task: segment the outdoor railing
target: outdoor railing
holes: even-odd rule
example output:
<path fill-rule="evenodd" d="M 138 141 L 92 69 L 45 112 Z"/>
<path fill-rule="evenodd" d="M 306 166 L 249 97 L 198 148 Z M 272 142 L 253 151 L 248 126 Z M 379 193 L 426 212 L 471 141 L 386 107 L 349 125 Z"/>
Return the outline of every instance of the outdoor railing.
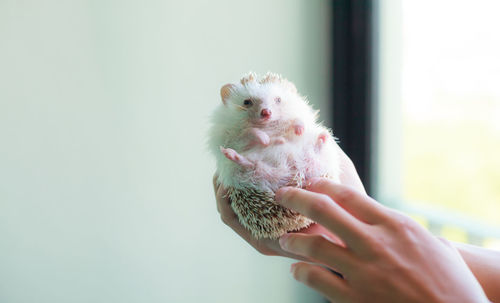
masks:
<path fill-rule="evenodd" d="M 500 240 L 500 224 L 496 226 L 479 221 L 466 216 L 440 207 L 432 206 L 427 206 L 417 205 L 420 203 L 409 203 L 406 201 L 398 201 L 388 204 L 391 207 L 399 210 L 407 214 L 419 217 L 424 219 L 425 223 L 424 225 L 435 235 L 442 235 L 444 228 L 449 227 L 456 228 L 463 231 L 466 235 L 466 241 L 471 244 L 480 246 L 484 246 L 487 239 L 495 239 Z"/>

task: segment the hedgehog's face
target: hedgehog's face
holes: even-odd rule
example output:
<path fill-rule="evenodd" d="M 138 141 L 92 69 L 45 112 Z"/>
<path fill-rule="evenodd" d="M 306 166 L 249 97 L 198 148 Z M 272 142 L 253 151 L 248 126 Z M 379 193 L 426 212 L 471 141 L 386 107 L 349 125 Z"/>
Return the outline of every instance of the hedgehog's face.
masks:
<path fill-rule="evenodd" d="M 244 93 L 238 98 L 241 106 L 245 109 L 249 122 L 256 125 L 265 125 L 270 122 L 280 119 L 281 115 L 283 99 L 282 95 L 279 90 L 273 89 L 259 85 L 260 86 L 246 88 Z"/>
<path fill-rule="evenodd" d="M 229 84 L 225 86 L 221 89 L 222 100 L 225 105 L 231 107 L 247 119 L 248 122 L 256 126 L 264 126 L 273 121 L 281 119 L 292 99 L 289 93 L 279 85 L 269 84 L 247 83 L 245 86 Z"/>

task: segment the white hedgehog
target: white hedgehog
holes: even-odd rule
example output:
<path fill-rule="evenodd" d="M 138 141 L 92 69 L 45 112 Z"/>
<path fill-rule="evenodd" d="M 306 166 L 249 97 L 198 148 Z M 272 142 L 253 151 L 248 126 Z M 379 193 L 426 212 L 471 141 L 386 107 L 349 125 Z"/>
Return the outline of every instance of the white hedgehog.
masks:
<path fill-rule="evenodd" d="M 239 84 L 225 84 L 220 91 L 222 102 L 213 113 L 208 142 L 210 150 L 215 155 L 217 166 L 218 182 L 227 189 L 232 208 L 238 216 L 241 223 L 257 238 L 277 238 L 289 231 L 299 230 L 311 224 L 311 220 L 295 212 L 277 205 L 274 201 L 274 193 L 282 186 L 296 186 L 301 187 L 305 180 L 313 177 L 324 176 L 339 181 L 339 156 L 335 147 L 336 142 L 328 129 L 317 122 L 317 111 L 313 110 L 304 97 L 299 95 L 294 84 L 276 74 L 267 73 L 262 79 L 251 73 L 241 79 Z"/>

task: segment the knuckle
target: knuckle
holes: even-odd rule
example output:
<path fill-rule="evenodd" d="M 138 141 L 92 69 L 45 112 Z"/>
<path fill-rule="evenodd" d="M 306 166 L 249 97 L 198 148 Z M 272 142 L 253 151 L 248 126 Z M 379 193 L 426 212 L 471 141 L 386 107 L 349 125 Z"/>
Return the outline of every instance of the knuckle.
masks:
<path fill-rule="evenodd" d="M 387 239 L 383 237 L 376 237 L 374 238 L 369 238 L 366 242 L 368 245 L 369 249 L 367 249 L 367 252 L 371 255 L 375 257 L 379 257 L 385 255 L 387 251 L 386 252 L 386 247 L 390 245 L 390 243 L 388 243 Z"/>
<path fill-rule="evenodd" d="M 420 226 L 414 221 L 409 217 L 403 214 L 396 214 L 398 215 L 394 216 L 392 221 L 389 227 L 396 233 L 397 233 L 399 237 L 409 239 L 413 239 L 415 234 L 419 232 Z"/>
<path fill-rule="evenodd" d="M 387 234 L 383 227 L 372 227 L 366 232 L 358 235 L 360 243 L 364 243 L 365 248 L 361 254 L 366 256 L 370 256 L 374 258 L 377 258 L 387 253 L 387 247 L 390 247 L 391 243 L 391 238 L 386 236 Z"/>
<path fill-rule="evenodd" d="M 394 225 L 397 229 L 397 230 L 407 232 L 412 232 L 414 229 L 415 228 L 413 220 L 405 215 L 400 215 L 395 218 Z"/>

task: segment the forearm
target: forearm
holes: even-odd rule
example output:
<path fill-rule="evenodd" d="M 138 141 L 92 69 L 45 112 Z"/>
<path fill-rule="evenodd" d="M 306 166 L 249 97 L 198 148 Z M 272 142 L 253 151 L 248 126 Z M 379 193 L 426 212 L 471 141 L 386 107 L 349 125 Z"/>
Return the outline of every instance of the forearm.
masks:
<path fill-rule="evenodd" d="M 500 251 L 490 250 L 471 245 L 460 243 L 453 243 L 460 253 L 462 257 L 481 285 L 488 298 L 493 302 L 500 302 Z"/>

